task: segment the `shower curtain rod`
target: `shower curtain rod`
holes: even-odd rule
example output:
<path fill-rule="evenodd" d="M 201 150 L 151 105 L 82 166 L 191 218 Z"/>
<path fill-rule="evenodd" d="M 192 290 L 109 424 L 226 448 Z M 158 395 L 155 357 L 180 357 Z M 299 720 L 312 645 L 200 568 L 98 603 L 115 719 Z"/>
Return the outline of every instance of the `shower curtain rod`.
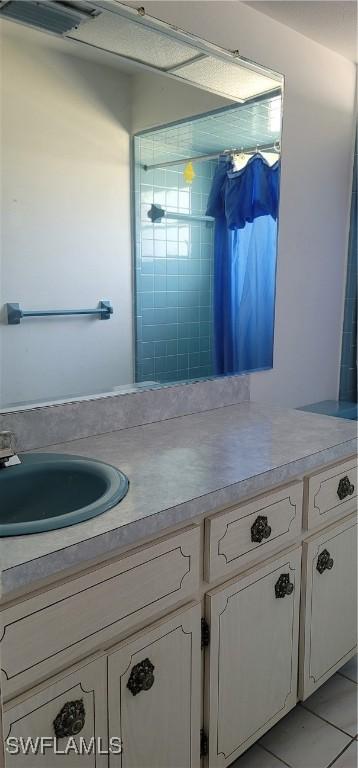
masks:
<path fill-rule="evenodd" d="M 142 168 L 146 171 L 169 166 L 177 165 L 190 162 L 206 160 L 218 158 L 223 154 L 238 154 L 242 152 L 245 154 L 251 154 L 257 151 L 268 151 L 272 150 L 280 154 L 280 141 L 274 141 L 276 142 L 258 145 L 246 148 L 244 147 L 236 149 L 226 150 L 222 150 L 218 152 L 208 154 L 200 155 L 174 160 L 164 161 L 160 163 L 150 164 L 148 165 L 144 164 Z"/>

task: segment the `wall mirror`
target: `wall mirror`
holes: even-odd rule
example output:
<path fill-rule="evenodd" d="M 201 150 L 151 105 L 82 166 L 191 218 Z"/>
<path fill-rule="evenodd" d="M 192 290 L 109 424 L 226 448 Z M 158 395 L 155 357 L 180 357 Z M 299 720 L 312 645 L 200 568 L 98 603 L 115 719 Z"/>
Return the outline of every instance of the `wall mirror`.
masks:
<path fill-rule="evenodd" d="M 117 2 L 41 2 L 4 0 L 0 5 L 2 49 L 2 208 L 0 355 L 0 405 L 2 410 L 163 385 L 272 367 L 283 86 L 282 76 L 146 16 L 144 8 L 134 9 Z"/>

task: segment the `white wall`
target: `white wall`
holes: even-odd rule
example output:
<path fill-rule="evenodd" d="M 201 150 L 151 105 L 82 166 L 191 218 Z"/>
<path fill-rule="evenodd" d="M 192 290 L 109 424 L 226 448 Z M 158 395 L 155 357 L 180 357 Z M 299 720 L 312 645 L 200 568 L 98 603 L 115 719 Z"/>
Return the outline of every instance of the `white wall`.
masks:
<path fill-rule="evenodd" d="M 273 371 L 252 375 L 251 399 L 293 406 L 336 397 L 338 390 L 340 343 L 341 338 L 351 172 L 353 148 L 355 66 L 351 63 L 320 45 L 239 2 L 185 1 L 160 2 L 148 0 L 145 5 L 147 13 L 173 24 L 228 49 L 239 49 L 240 54 L 285 75 L 283 146 L 274 364 Z"/>
<path fill-rule="evenodd" d="M 132 315 L 129 170 L 130 128 L 129 77 L 110 67 L 81 59 L 70 51 L 64 55 L 55 39 L 41 33 L 2 22 L 2 122 L 3 162 L 2 190 L 3 198 L 1 302 L 19 302 L 23 308 L 51 308 L 94 307 L 100 299 L 111 299 L 115 313 L 109 321 L 87 318 L 26 319 L 18 326 L 1 325 L 2 347 L 2 402 L 45 399 L 68 394 L 101 391 L 132 381 Z"/>
<path fill-rule="evenodd" d="M 232 104 L 232 101 L 190 85 L 176 81 L 166 76 L 148 73 L 140 73 L 132 77 L 132 129 L 133 133 L 163 124 L 178 121 Z"/>

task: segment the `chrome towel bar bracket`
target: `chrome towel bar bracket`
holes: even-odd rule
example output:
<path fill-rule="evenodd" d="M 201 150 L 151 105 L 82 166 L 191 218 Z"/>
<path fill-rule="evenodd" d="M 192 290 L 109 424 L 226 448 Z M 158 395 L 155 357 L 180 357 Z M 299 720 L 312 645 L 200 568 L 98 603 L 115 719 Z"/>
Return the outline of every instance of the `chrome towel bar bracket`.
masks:
<path fill-rule="evenodd" d="M 113 308 L 110 301 L 105 300 L 101 300 L 97 308 L 91 309 L 85 309 L 33 310 L 23 310 L 18 303 L 6 303 L 7 319 L 7 324 L 9 325 L 20 324 L 21 319 L 28 317 L 38 317 L 61 316 L 84 315 L 99 316 L 100 319 L 104 320 L 108 320 L 113 313 Z"/>

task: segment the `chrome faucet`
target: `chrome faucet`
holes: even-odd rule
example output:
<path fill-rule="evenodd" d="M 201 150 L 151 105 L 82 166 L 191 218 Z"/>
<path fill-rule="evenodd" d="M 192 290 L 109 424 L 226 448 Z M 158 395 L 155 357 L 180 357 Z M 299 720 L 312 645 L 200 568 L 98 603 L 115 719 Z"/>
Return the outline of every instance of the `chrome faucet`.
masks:
<path fill-rule="evenodd" d="M 0 431 L 0 469 L 21 463 L 19 458 L 16 453 L 16 439 L 14 434 L 10 431 Z"/>

